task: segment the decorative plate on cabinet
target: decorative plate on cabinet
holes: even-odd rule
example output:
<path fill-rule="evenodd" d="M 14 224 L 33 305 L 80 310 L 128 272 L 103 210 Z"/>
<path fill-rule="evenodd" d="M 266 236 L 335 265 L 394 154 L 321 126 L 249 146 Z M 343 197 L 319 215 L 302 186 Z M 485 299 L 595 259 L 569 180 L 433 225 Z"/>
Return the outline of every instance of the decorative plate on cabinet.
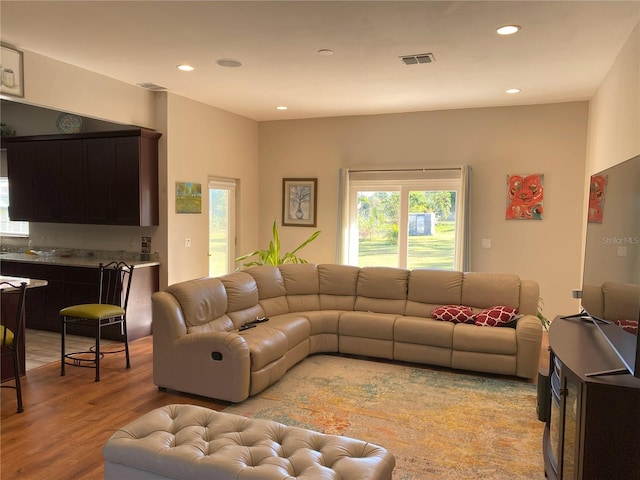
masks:
<path fill-rule="evenodd" d="M 58 116 L 56 123 L 57 130 L 61 133 L 80 133 L 82 126 L 82 118 L 76 115 L 65 113 L 63 113 Z"/>

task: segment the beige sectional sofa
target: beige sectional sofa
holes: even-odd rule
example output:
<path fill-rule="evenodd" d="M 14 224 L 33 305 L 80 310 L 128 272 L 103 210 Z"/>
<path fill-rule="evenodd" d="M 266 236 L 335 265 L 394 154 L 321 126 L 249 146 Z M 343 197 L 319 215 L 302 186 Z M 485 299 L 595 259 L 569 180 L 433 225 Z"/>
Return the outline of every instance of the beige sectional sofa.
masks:
<path fill-rule="evenodd" d="M 622 320 L 638 320 L 638 312 L 640 297 L 640 285 L 606 281 L 599 285 L 584 285 L 582 292 L 582 305 L 590 314 L 602 319 L 615 322 Z"/>
<path fill-rule="evenodd" d="M 419 270 L 379 267 L 359 267 L 331 264 L 288 264 L 277 267 L 261 266 L 219 277 L 195 279 L 175 284 L 153 295 L 153 375 L 155 384 L 160 387 L 232 402 L 240 402 L 272 385 L 297 363 L 312 354 L 331 352 L 364 356 L 530 378 L 537 375 L 543 327 L 536 315 L 539 297 L 538 283 L 510 274 Z M 512 326 L 482 327 L 466 323 L 453 323 L 432 318 L 433 309 L 443 305 L 466 305 L 476 312 L 497 305 L 517 308 L 522 316 Z M 243 331 L 240 326 L 264 316 L 270 320 Z"/>

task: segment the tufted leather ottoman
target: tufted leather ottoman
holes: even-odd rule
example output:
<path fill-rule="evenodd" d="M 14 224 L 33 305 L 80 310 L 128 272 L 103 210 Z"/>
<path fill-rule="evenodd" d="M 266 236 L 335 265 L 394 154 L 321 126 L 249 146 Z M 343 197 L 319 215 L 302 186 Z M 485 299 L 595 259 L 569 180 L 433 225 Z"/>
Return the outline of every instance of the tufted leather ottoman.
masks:
<path fill-rule="evenodd" d="M 202 480 L 391 480 L 396 458 L 382 447 L 352 438 L 323 434 L 266 420 L 252 419 L 192 405 L 169 405 L 150 412 L 117 431 L 104 446 L 105 480 L 157 480 L 161 479 Z"/>

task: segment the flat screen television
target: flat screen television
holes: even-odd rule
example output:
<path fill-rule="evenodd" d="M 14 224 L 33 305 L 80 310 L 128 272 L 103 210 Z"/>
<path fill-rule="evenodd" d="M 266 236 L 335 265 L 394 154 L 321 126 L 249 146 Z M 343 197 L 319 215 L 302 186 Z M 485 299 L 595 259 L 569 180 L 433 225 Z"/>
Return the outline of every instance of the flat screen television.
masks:
<path fill-rule="evenodd" d="M 618 370 L 603 372 L 594 372 L 593 375 L 612 374 L 630 374 L 640 379 L 640 336 L 624 330 L 618 325 L 627 321 L 640 321 L 640 156 L 636 156 L 592 176 L 586 237 L 582 292 L 582 318 L 593 323 L 601 332 L 624 366 Z"/>

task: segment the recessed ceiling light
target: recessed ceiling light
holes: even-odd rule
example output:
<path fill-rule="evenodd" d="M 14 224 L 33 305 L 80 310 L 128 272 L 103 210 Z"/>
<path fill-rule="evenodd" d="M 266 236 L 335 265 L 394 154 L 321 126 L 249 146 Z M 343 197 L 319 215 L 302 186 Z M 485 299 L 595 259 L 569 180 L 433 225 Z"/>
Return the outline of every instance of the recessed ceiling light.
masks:
<path fill-rule="evenodd" d="M 277 106 L 276 109 L 282 111 L 284 111 L 288 109 L 288 107 L 286 106 L 280 105 L 282 106 Z"/>
<path fill-rule="evenodd" d="M 317 51 L 318 54 L 322 56 L 330 56 L 334 54 L 334 51 L 329 49 L 321 49 Z"/>
<path fill-rule="evenodd" d="M 508 94 L 516 94 L 521 92 L 521 90 L 517 88 L 511 88 L 504 91 Z"/>
<path fill-rule="evenodd" d="M 241 67 L 242 65 L 243 64 L 239 61 L 231 59 L 219 59 L 215 61 L 218 65 L 222 67 L 233 68 Z"/>
<path fill-rule="evenodd" d="M 182 65 L 178 65 L 177 68 L 182 71 L 189 72 L 194 70 L 194 67 L 190 65 L 186 64 L 180 64 Z"/>
<path fill-rule="evenodd" d="M 516 25 L 506 25 L 502 26 L 497 29 L 497 33 L 500 35 L 511 35 L 517 33 L 521 28 L 520 26 Z"/>

